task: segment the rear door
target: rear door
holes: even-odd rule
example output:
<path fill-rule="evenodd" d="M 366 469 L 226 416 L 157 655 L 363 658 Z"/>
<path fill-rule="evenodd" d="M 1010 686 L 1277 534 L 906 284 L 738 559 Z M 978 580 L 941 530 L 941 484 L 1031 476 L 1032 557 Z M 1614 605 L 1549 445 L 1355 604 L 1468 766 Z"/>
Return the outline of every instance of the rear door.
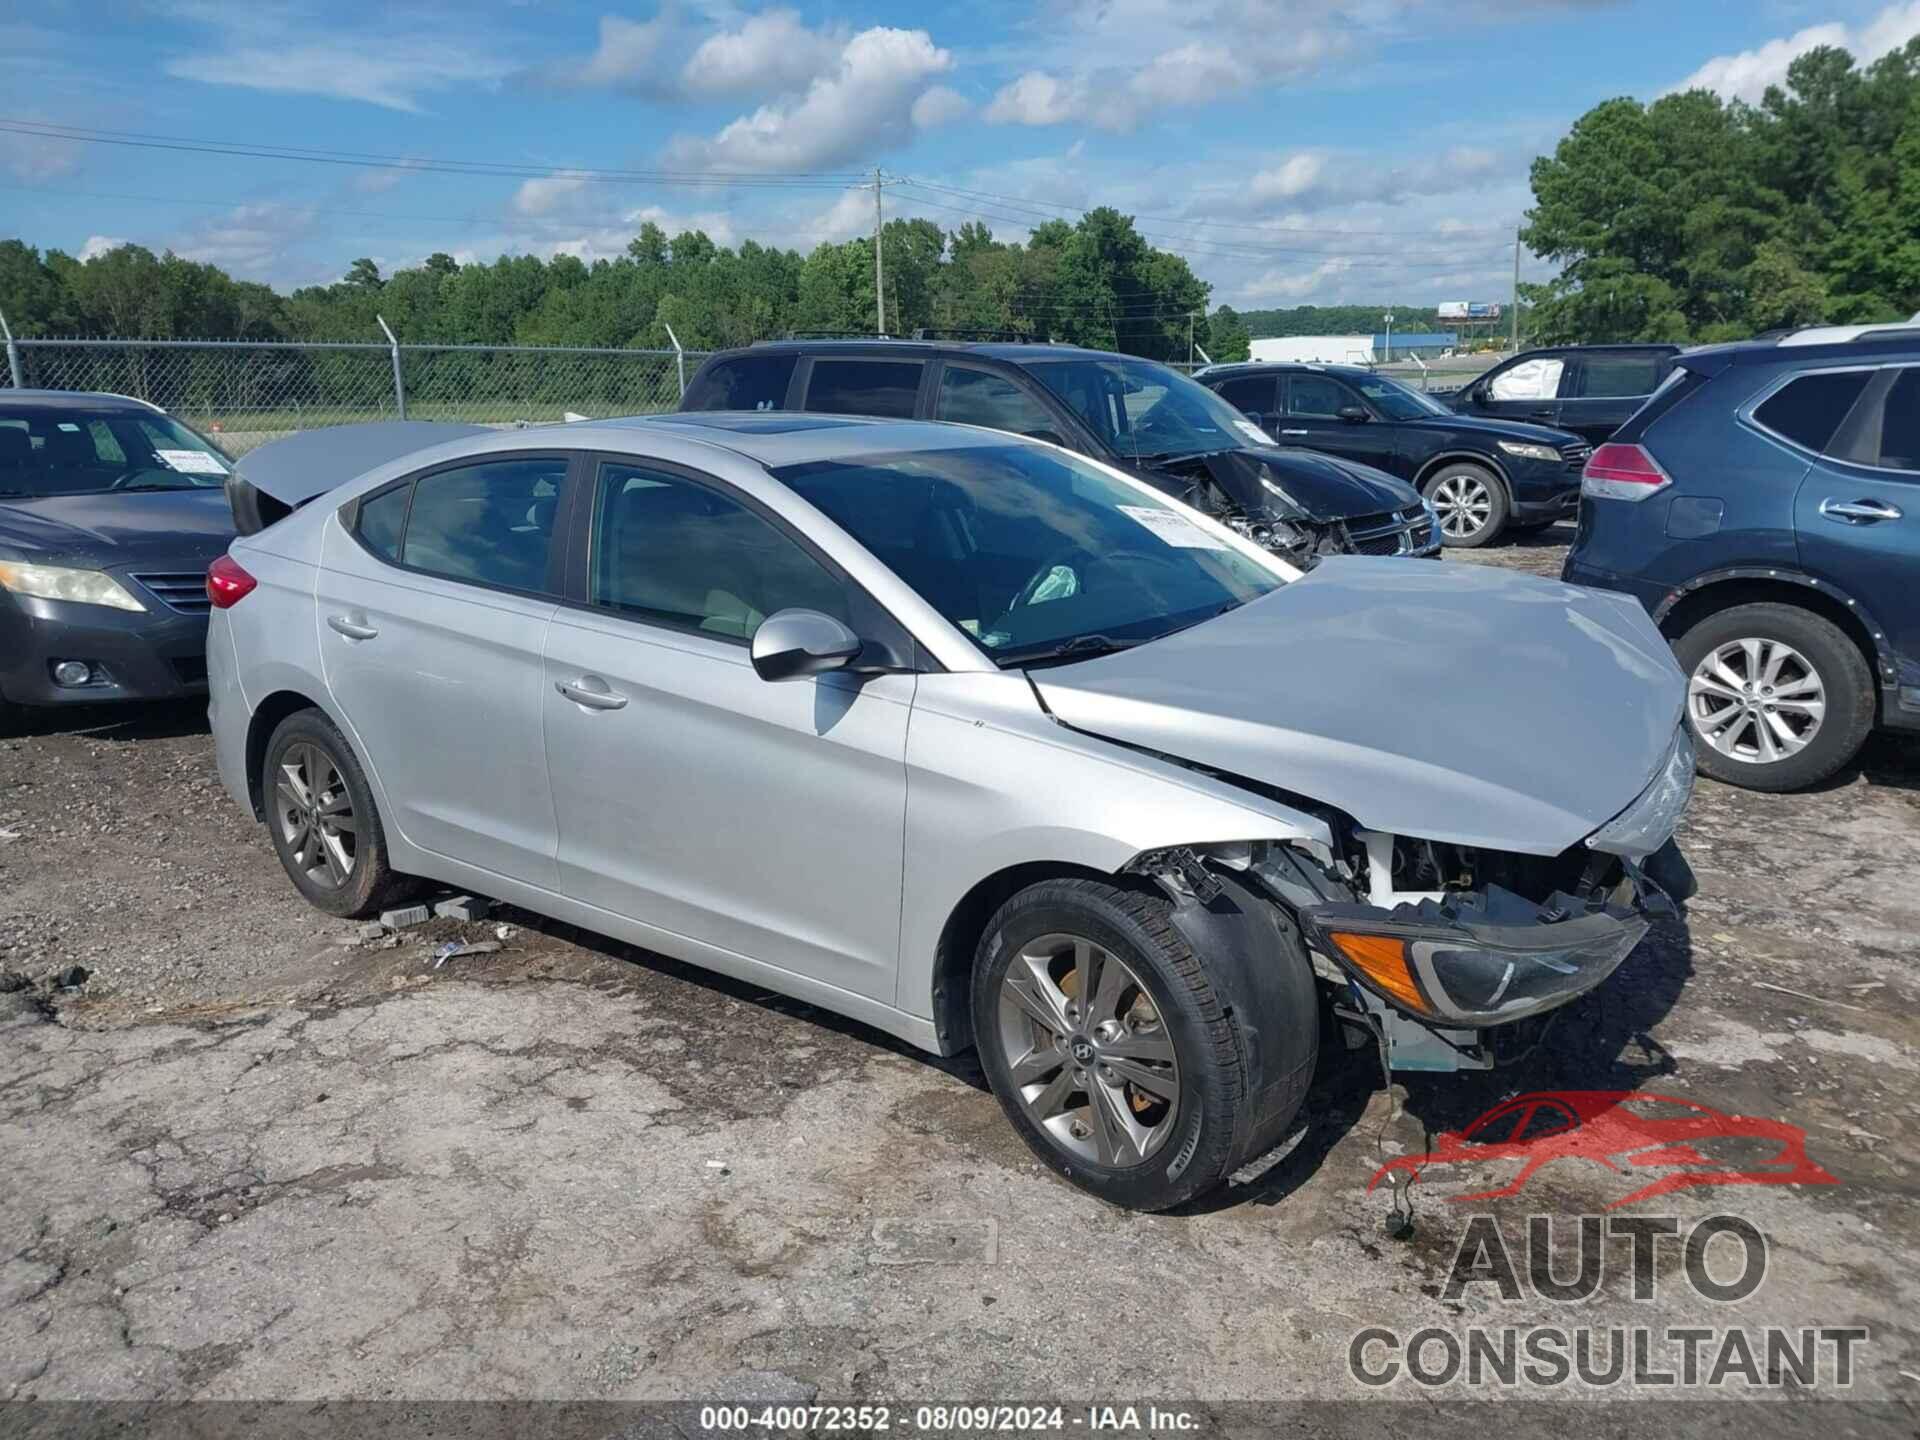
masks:
<path fill-rule="evenodd" d="M 1331 374 L 1298 370 L 1286 376 L 1285 404 L 1278 437 L 1282 444 L 1298 445 L 1350 459 L 1391 472 L 1395 465 L 1397 426 L 1380 418 L 1358 391 Z M 1341 411 L 1357 409 L 1369 417 L 1363 420 L 1347 418 Z"/>
<path fill-rule="evenodd" d="M 943 361 L 933 387 L 932 419 L 987 427 L 1066 446 L 1074 428 L 1048 401 L 1002 374 L 987 368 L 954 361 Z"/>
<path fill-rule="evenodd" d="M 1920 605 L 1914 602 L 1916 578 L 1920 576 L 1920 364 L 1908 363 L 1880 368 L 1802 483 L 1795 504 L 1796 537 L 1803 565 L 1813 576 L 1829 580 L 1859 603 L 1882 628 L 1888 648 L 1910 664 L 1920 663 Z"/>
<path fill-rule="evenodd" d="M 561 514 L 570 497 L 568 453 L 530 452 L 491 455 L 442 466 L 358 499 L 326 528 L 316 586 L 321 659 L 329 689 L 387 797 L 387 822 L 421 849 L 548 888 L 554 886 L 556 827 L 542 735 L 544 638 L 557 605 Z"/>
<path fill-rule="evenodd" d="M 805 380 L 803 409 L 810 412 L 913 420 L 920 412 L 920 391 L 928 366 L 924 360 L 859 355 L 851 356 L 819 356 L 812 359 Z"/>
<path fill-rule="evenodd" d="M 914 674 L 830 675 L 776 683 L 761 680 L 750 664 L 749 639 L 764 616 L 794 606 L 832 613 L 865 637 L 905 642 L 868 597 L 773 517 L 715 478 L 648 460 L 602 458 L 579 513 L 588 530 L 568 598 L 548 631 L 542 692 L 547 753 L 558 816 L 560 885 L 565 894 L 620 916 L 890 1004 L 894 998 L 906 792 L 904 752 Z"/>
<path fill-rule="evenodd" d="M 1269 433 L 1274 433 L 1280 426 L 1279 376 L 1274 373 L 1257 373 L 1229 377 L 1210 385 L 1220 396 Z"/>
<path fill-rule="evenodd" d="M 1654 391 L 1671 367 L 1670 353 L 1658 350 L 1607 350 L 1573 354 L 1561 377 L 1557 424 L 1597 446 L 1610 438 Z"/>

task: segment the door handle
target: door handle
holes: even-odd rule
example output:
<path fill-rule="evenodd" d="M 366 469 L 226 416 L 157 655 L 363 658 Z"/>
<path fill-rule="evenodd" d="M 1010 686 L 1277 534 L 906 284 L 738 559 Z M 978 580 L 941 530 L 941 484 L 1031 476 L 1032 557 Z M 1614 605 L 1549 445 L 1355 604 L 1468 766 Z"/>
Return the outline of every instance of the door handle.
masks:
<path fill-rule="evenodd" d="M 1308 429 L 1298 428 L 1288 428 L 1280 430 L 1280 434 L 1287 436 L 1306 436 L 1311 433 Z"/>
<path fill-rule="evenodd" d="M 1843 502 L 1828 498 L 1821 502 L 1819 510 L 1822 515 L 1848 524 L 1857 524 L 1902 519 L 1902 513 L 1897 507 L 1875 499 L 1865 498 L 1851 502 Z"/>
<path fill-rule="evenodd" d="M 563 697 L 588 708 L 602 710 L 617 710 L 627 705 L 628 697 L 611 691 L 602 680 L 593 676 L 583 676 L 571 681 L 557 681 L 554 687 Z"/>
<path fill-rule="evenodd" d="M 1556 411 L 1551 408 L 1539 408 L 1530 413 L 1536 418 L 1554 418 Z"/>
<path fill-rule="evenodd" d="M 327 623 L 334 631 L 351 640 L 368 640 L 376 637 L 379 633 L 377 628 L 352 618 L 347 615 L 334 615 L 328 617 Z"/>

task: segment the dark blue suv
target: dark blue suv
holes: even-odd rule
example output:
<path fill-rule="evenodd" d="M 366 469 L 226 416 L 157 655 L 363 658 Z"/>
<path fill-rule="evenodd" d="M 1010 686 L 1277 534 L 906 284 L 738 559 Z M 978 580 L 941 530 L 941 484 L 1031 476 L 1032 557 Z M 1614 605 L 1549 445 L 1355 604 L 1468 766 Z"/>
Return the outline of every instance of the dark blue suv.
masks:
<path fill-rule="evenodd" d="M 1702 770 L 1718 780 L 1779 792 L 1821 781 L 1852 759 L 1874 725 L 1920 731 L 1920 316 L 1907 326 L 1827 327 L 1769 340 L 1684 351 L 1665 385 L 1588 461 L 1578 532 L 1562 578 L 1631 595 L 1653 613 L 1689 677 L 1687 706 Z"/>

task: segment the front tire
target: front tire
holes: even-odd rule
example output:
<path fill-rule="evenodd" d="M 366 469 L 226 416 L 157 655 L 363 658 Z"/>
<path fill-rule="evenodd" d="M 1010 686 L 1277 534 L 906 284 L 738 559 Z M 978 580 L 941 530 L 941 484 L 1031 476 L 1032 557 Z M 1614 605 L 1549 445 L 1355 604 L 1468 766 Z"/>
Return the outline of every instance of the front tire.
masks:
<path fill-rule="evenodd" d="M 1143 1212 L 1168 1209 L 1220 1185 L 1244 1160 L 1237 1147 L 1247 1095 L 1247 1038 L 1198 958 L 1171 921 L 1165 896 L 1085 879 L 1043 881 L 1018 893 L 995 914 L 982 940 L 974 972 L 972 1010 L 983 1070 L 1010 1121 L 1040 1160 L 1079 1187 L 1113 1204 Z"/>
<path fill-rule="evenodd" d="M 1673 649 L 1688 678 L 1687 715 L 1694 734 L 1699 770 L 1719 781 L 1766 792 L 1792 791 L 1824 780 L 1854 758 L 1873 725 L 1876 693 L 1866 658 L 1846 634 L 1822 616 L 1788 603 L 1758 603 L 1738 606 L 1711 615 L 1686 630 Z"/>
<path fill-rule="evenodd" d="M 1455 462 L 1444 465 L 1422 485 L 1422 492 L 1440 516 L 1443 545 L 1450 548 L 1477 549 L 1494 541 L 1507 525 L 1511 507 L 1503 482 L 1490 469 L 1468 462 Z"/>
<path fill-rule="evenodd" d="M 289 716 L 274 730 L 266 748 L 261 781 L 269 832 L 274 848 L 295 887 L 319 911 L 342 918 L 369 918 L 417 889 L 419 882 L 390 868 L 382 823 L 363 769 L 341 733 L 319 709 L 308 709 Z"/>

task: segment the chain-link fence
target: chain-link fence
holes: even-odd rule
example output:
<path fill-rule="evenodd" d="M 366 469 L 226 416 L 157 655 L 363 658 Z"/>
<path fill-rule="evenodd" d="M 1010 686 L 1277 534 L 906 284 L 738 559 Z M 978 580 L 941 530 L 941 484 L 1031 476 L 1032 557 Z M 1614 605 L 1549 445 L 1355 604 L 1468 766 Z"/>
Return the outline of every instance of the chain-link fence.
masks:
<path fill-rule="evenodd" d="M 233 456 L 291 432 L 320 426 L 399 418 L 458 421 L 504 426 L 561 421 L 568 413 L 598 418 L 676 409 L 686 380 L 703 356 L 690 352 L 588 348 L 355 343 L 21 339 L 7 345 L 11 379 L 17 387 L 122 393 L 155 403 L 209 435 Z"/>

